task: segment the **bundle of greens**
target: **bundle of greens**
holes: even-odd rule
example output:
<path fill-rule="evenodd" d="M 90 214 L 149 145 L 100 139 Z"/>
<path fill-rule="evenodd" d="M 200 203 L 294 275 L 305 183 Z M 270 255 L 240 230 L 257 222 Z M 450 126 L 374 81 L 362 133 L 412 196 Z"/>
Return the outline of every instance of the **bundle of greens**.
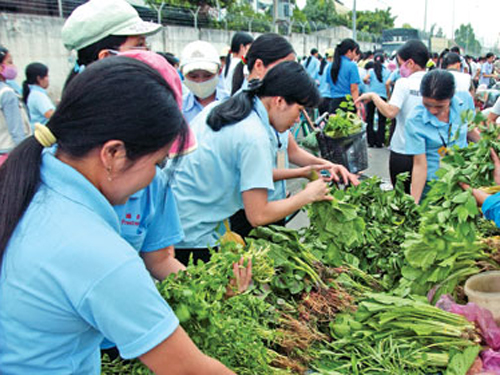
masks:
<path fill-rule="evenodd" d="M 346 374 L 431 374 L 447 369 L 446 374 L 465 375 L 480 351 L 480 338 L 476 332 L 474 325 L 461 316 L 443 311 L 430 305 L 418 297 L 401 298 L 386 294 L 368 293 L 360 303 L 355 315 L 340 314 L 331 325 L 332 336 L 337 339 L 328 344 L 322 352 L 319 360 L 314 362 L 312 367 L 321 373 Z"/>
<path fill-rule="evenodd" d="M 355 108 L 351 95 L 346 96 L 347 101 L 341 103 L 335 114 L 330 116 L 322 132 L 329 137 L 334 138 L 339 138 L 346 137 L 350 135 L 357 134 L 363 130 L 363 121 L 353 112 Z"/>
<path fill-rule="evenodd" d="M 309 239 L 319 238 L 326 245 L 326 250 L 322 259 L 326 264 L 334 266 L 354 266 L 369 274 L 380 278 L 380 282 L 387 287 L 391 287 L 400 277 L 404 259 L 400 246 L 404 241 L 406 233 L 413 231 L 418 224 L 419 216 L 418 209 L 412 198 L 404 193 L 402 181 L 406 176 L 401 176 L 394 190 L 386 191 L 380 188 L 380 180 L 375 177 L 364 181 L 359 185 L 343 191 L 335 188 L 332 192 L 335 199 L 331 202 L 314 203 L 309 209 L 309 214 L 312 228 L 306 236 Z"/>

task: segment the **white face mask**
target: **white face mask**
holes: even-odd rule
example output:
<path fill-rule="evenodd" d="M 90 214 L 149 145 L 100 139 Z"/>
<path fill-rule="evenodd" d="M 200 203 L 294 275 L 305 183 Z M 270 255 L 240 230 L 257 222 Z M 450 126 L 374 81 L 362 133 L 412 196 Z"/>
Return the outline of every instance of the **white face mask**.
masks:
<path fill-rule="evenodd" d="M 190 80 L 186 77 L 184 81 L 185 86 L 199 99 L 206 99 L 215 92 L 219 79 L 218 75 L 215 75 L 212 79 L 202 82 L 195 82 Z"/>

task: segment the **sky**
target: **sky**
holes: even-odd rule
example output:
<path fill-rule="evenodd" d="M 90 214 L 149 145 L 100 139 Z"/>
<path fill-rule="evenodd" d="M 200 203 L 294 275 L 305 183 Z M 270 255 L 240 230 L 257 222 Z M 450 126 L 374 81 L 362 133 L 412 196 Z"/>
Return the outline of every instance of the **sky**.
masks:
<path fill-rule="evenodd" d="M 500 0 L 427 0 L 427 32 L 434 23 L 438 24 L 436 30 L 441 27 L 446 36 L 451 38 L 453 28 L 457 29 L 460 24 L 464 24 L 471 23 L 477 38 L 483 46 L 489 47 L 493 46 L 499 41 L 500 35 Z M 391 6 L 391 14 L 397 17 L 395 21 L 395 26 L 400 27 L 406 22 L 415 28 L 424 29 L 425 5 L 426 0 L 356 0 L 356 6 L 357 10 L 366 10 L 385 9 Z M 353 0 L 340 0 L 347 7 L 352 9 L 353 4 Z M 301 7 L 305 6 L 306 0 L 297 0 L 297 4 Z"/>

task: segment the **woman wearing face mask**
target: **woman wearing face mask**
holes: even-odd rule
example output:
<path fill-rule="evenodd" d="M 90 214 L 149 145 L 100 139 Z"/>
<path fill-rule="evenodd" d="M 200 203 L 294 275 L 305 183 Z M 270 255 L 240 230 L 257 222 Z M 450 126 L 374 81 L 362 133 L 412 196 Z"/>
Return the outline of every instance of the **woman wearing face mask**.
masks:
<path fill-rule="evenodd" d="M 46 126 L 37 125 L 34 137 L 30 137 L 15 149 L 0 171 L 0 259 L 1 263 L 0 280 L 0 367 L 3 374 L 100 374 L 99 345 L 104 337 L 114 340 L 125 359 L 138 358 L 156 374 L 233 374 L 225 366 L 201 353 L 185 333 L 171 309 L 161 297 L 137 252 L 120 235 L 120 224 L 112 205 L 124 204 L 130 196 L 150 183 L 155 176 L 157 164 L 165 158 L 173 141 L 180 136 L 183 140 L 188 129 L 169 86 L 160 74 L 142 62 L 123 57 L 113 57 L 95 63 L 74 79 L 67 87 L 60 104 Z"/>
<path fill-rule="evenodd" d="M 269 201 L 283 200 L 286 196 L 286 180 L 296 178 L 308 178 L 313 170 L 328 170 L 334 180 L 338 180 L 340 175 L 346 183 L 349 180 L 356 184 L 357 180 L 355 176 L 350 174 L 343 166 L 336 165 L 324 159 L 315 156 L 299 147 L 290 131 L 286 130 L 285 132 L 275 134 L 279 140 L 273 159 L 273 171 L 274 189 L 270 191 L 268 197 Z M 247 88 L 248 80 L 256 79 L 263 79 L 269 70 L 281 62 L 295 60 L 295 52 L 291 44 L 283 37 L 277 34 L 267 33 L 258 37 L 247 52 L 246 59 L 246 65 L 250 73 L 247 80 L 244 79 L 243 70 L 244 64 L 240 63 L 235 70 L 233 82 L 233 88 Z M 231 229 L 245 237 L 253 228 L 247 219 L 247 215 L 243 209 L 231 217 Z M 300 167 L 289 169 L 289 162 Z M 274 224 L 285 225 L 284 219 Z"/>
<path fill-rule="evenodd" d="M 423 101 L 412 111 L 405 126 L 406 150 L 409 155 L 414 155 L 413 169 L 411 183 L 411 194 L 417 203 L 423 199 L 429 190 L 428 182 L 436 179 L 435 172 L 439 169 L 440 159 L 452 146 L 467 147 L 467 121 L 462 119 L 463 112 L 469 110 L 474 111 L 474 104 L 472 98 L 467 91 L 455 91 L 455 81 L 453 75 L 446 70 L 434 69 L 426 74 L 421 81 L 420 93 Z"/>
<path fill-rule="evenodd" d="M 48 96 L 46 90 L 49 85 L 48 67 L 40 63 L 31 63 L 25 68 L 26 79 L 23 83 L 23 100 L 26 104 L 28 108 L 30 116 L 30 121 L 32 129 L 36 123 L 46 124 L 52 115 L 55 109 L 55 107 L 51 100 Z"/>
<path fill-rule="evenodd" d="M 222 222 L 244 206 L 249 223 L 255 226 L 263 225 L 278 221 L 309 203 L 321 200 L 330 200 L 328 187 L 321 179 L 308 184 L 303 191 L 289 198 L 276 201 L 269 201 L 268 192 L 274 190 L 273 175 L 273 161 L 277 152 L 279 138 L 277 134 L 286 131 L 297 121 L 304 106 L 315 106 L 319 101 L 319 94 L 315 84 L 300 64 L 286 60 L 270 69 L 262 80 L 251 81 L 247 89 L 216 106 L 206 108 L 191 125 L 197 136 L 198 150 L 182 159 L 173 177 L 173 190 L 180 208 L 181 223 L 186 235 L 185 240 L 176 247 L 177 258 L 182 262 L 187 262 L 192 253 L 195 260 L 208 261 L 210 256 L 208 248 L 216 246 L 223 229 Z"/>
<path fill-rule="evenodd" d="M 226 91 L 218 87 L 220 67 L 220 60 L 217 51 L 210 43 L 203 41 L 195 41 L 187 45 L 182 52 L 180 66 L 181 71 L 185 79 L 183 84 L 190 90 L 183 95 L 183 113 L 186 119 L 189 123 L 201 112 L 203 108 L 215 101 L 220 101 L 225 99 L 229 96 Z"/>
<path fill-rule="evenodd" d="M 397 58 L 399 66 L 400 77 L 396 82 L 390 101 L 386 102 L 376 92 L 365 93 L 358 98 L 357 103 L 372 101 L 380 112 L 387 118 L 393 119 L 396 118 L 396 127 L 390 143 L 390 151 L 389 166 L 391 181 L 394 186 L 398 175 L 406 172 L 411 174 L 413 166 L 413 155 L 407 153 L 405 134 L 405 125 L 409 114 L 414 107 L 421 103 L 420 88 L 420 84 L 422 79 L 425 74 L 425 68 L 429 58 L 429 53 L 427 48 L 421 41 L 413 40 L 409 40 L 397 51 Z M 406 193 L 410 194 L 411 188 L 411 178 L 405 181 L 405 189 Z"/>
<path fill-rule="evenodd" d="M 13 62 L 12 56 L 5 47 L 0 46 L 0 110 L 1 114 L 0 119 L 0 166 L 5 160 L 9 152 L 18 144 L 22 142 L 29 133 L 29 129 L 25 129 L 19 105 L 19 100 L 16 94 L 12 88 L 6 84 L 5 80 L 14 80 L 17 75 L 17 69 Z"/>

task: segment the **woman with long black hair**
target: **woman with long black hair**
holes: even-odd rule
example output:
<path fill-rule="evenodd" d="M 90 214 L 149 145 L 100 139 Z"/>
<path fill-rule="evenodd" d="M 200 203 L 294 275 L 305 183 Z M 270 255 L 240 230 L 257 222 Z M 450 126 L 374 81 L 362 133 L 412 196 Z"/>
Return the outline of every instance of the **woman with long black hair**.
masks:
<path fill-rule="evenodd" d="M 232 91 L 233 78 L 234 70 L 243 57 L 245 56 L 247 52 L 254 40 L 250 34 L 243 32 L 238 32 L 233 35 L 231 42 L 230 49 L 226 57 L 225 66 L 222 72 L 221 76 L 224 86 L 225 90 L 229 93 L 233 92 Z"/>
<path fill-rule="evenodd" d="M 248 220 L 253 227 L 276 222 L 311 202 L 330 199 L 327 185 L 321 179 L 308 184 L 303 191 L 289 198 L 276 201 L 268 201 L 268 192 L 274 190 L 273 175 L 273 165 L 280 142 L 279 133 L 283 133 L 297 121 L 303 108 L 315 106 L 319 101 L 319 93 L 314 82 L 300 64 L 289 60 L 276 65 L 260 80 L 251 80 L 248 88 L 215 107 L 205 109 L 190 126 L 197 135 L 198 147 L 197 152 L 184 156 L 175 171 L 173 182 L 173 190 L 180 208 L 181 223 L 187 238 L 176 247 L 176 255 L 180 261 L 187 260 L 192 253 L 195 259 L 209 260 L 210 255 L 208 247 L 214 247 L 223 231 L 223 222 L 244 206 Z"/>
<path fill-rule="evenodd" d="M 105 336 L 116 344 L 123 358 L 129 359 L 137 357 L 156 374 L 178 373 L 233 374 L 225 366 L 201 353 L 179 325 L 174 313 L 158 292 L 137 251 L 120 236 L 120 223 L 112 205 L 123 204 L 136 192 L 150 184 L 156 173 L 156 166 L 166 157 L 174 139 L 185 139 L 188 129 L 170 87 L 159 73 L 144 63 L 126 57 L 113 57 L 94 63 L 73 79 L 64 92 L 61 102 L 46 126 L 37 124 L 34 136 L 29 137 L 15 149 L 0 169 L 0 306 L 0 366 L 3 374 L 54 374 L 67 373 L 100 374 L 99 346 Z"/>
<path fill-rule="evenodd" d="M 345 39 L 337 45 L 335 49 L 333 61 L 330 67 L 330 73 L 327 77 L 327 81 L 330 85 L 332 101 L 330 101 L 329 112 L 334 113 L 341 103 L 346 101 L 346 96 L 351 95 L 354 101 L 359 97 L 359 86 L 361 82 L 357 65 L 353 61 L 360 53 L 360 47 L 353 39 Z"/>
<path fill-rule="evenodd" d="M 33 128 L 36 123 L 46 124 L 52 115 L 55 109 L 55 107 L 48 95 L 46 90 L 49 85 L 49 74 L 48 67 L 41 63 L 35 62 L 28 65 L 25 70 L 26 79 L 23 83 L 23 100 L 26 104 L 28 108 L 30 117 L 30 123 Z"/>
<path fill-rule="evenodd" d="M 387 95 L 386 83 L 390 74 L 389 70 L 384 65 L 384 55 L 381 53 L 376 53 L 374 57 L 374 65 L 372 69 L 369 69 L 368 74 L 364 78 L 364 82 L 368 85 L 367 92 L 373 92 L 379 95 L 382 100 L 387 101 Z M 376 133 L 374 130 L 374 117 L 376 108 L 374 103 L 371 101 L 366 104 L 367 116 L 366 115 L 367 126 L 367 133 L 368 145 L 371 147 L 376 147 L 380 148 L 383 147 L 385 139 L 386 117 L 378 109 L 378 128 Z"/>

